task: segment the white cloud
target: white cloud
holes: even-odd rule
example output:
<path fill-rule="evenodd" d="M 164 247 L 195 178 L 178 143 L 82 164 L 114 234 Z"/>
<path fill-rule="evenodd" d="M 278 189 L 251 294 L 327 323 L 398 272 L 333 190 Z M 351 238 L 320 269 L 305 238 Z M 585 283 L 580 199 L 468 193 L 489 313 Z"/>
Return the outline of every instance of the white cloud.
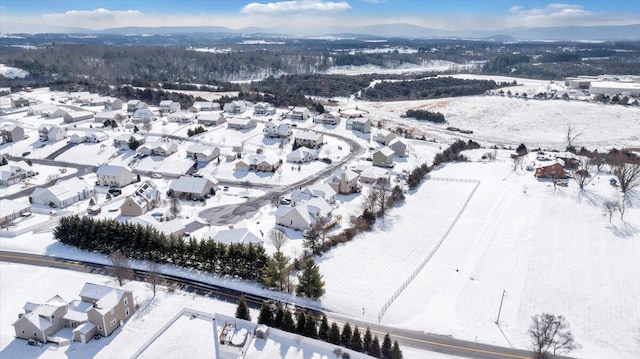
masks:
<path fill-rule="evenodd" d="M 137 10 L 110 10 L 102 8 L 91 10 L 70 10 L 63 13 L 42 14 L 43 21 L 53 24 L 94 28 L 101 28 L 117 26 L 125 26 L 143 17 L 143 13 Z"/>
<path fill-rule="evenodd" d="M 351 6 L 346 2 L 334 2 L 318 0 L 296 0 L 292 1 L 286 1 L 266 3 L 256 3 L 256 2 L 248 4 L 241 9 L 241 12 L 247 14 L 265 14 L 288 13 L 322 12 L 324 13 L 331 12 L 343 12 L 351 10 Z"/>

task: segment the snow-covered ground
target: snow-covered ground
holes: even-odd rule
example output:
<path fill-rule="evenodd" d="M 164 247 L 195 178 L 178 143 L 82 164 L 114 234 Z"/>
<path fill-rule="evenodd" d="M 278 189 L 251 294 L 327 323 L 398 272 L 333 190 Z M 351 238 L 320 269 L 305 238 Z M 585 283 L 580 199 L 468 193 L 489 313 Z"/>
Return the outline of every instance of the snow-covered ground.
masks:
<path fill-rule="evenodd" d="M 12 79 L 17 78 L 23 78 L 29 75 L 29 72 L 25 70 L 18 68 L 7 66 L 3 64 L 0 64 L 0 76 L 1 76 Z"/>
<path fill-rule="evenodd" d="M 396 67 L 390 68 L 382 67 L 374 65 L 363 65 L 355 66 L 351 65 L 347 66 L 334 66 L 322 72 L 326 74 L 341 75 L 350 75 L 352 76 L 366 74 L 404 74 L 430 72 L 440 72 L 465 69 L 472 69 L 478 66 L 478 64 L 460 64 L 443 60 L 429 60 L 422 64 L 404 63 Z"/>

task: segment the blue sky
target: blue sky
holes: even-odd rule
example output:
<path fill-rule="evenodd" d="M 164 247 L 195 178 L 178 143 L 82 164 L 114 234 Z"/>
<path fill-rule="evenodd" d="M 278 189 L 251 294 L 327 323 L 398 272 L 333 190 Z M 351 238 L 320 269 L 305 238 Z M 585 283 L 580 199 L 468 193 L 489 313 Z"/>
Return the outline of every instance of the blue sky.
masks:
<path fill-rule="evenodd" d="M 626 25 L 640 22 L 640 0 L 584 0 L 580 1 L 496 0 L 290 0 L 286 1 L 192 0 L 174 1 L 166 0 L 1 0 L 0 5 L 0 32 L 11 32 L 13 25 L 19 23 L 100 29 L 127 26 L 182 26 L 215 25 L 237 28 L 253 26 L 269 29 L 288 27 L 304 32 L 323 30 L 325 33 L 346 27 L 390 23 L 406 23 L 438 29 L 455 30 L 483 29 L 488 30 L 517 27 L 539 27 L 573 25 L 591 26 L 596 25 Z"/>

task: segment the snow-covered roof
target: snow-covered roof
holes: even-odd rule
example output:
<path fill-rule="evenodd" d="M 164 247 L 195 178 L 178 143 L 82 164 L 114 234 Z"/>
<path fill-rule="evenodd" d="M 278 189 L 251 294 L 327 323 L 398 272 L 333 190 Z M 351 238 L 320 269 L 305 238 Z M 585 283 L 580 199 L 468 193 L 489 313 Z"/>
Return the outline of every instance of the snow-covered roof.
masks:
<path fill-rule="evenodd" d="M 298 139 L 308 140 L 313 141 L 319 141 L 322 139 L 323 135 L 320 133 L 315 132 L 311 131 L 305 131 L 300 131 L 296 132 L 295 138 Z"/>
<path fill-rule="evenodd" d="M 211 179 L 203 177 L 180 176 L 180 178 L 173 180 L 170 186 L 170 189 L 175 192 L 183 193 L 187 193 L 204 194 L 206 187 L 210 184 L 216 185 L 218 181 L 212 178 Z"/>
<path fill-rule="evenodd" d="M 101 165 L 97 170 L 96 175 L 114 176 L 118 177 L 126 173 L 131 174 L 131 171 L 127 168 L 123 166 L 105 165 Z"/>
<path fill-rule="evenodd" d="M 386 146 L 384 146 L 376 151 L 374 154 L 377 153 L 379 153 L 385 156 L 386 157 L 393 157 L 395 154 L 395 152 L 390 148 Z"/>
<path fill-rule="evenodd" d="M 56 197 L 59 201 L 63 202 L 68 199 L 76 197 L 79 193 L 90 189 L 91 187 L 87 182 L 76 177 L 71 178 L 63 181 L 59 181 L 54 186 L 47 188 L 43 188 L 39 187 L 34 190 L 32 197 L 36 197 L 44 191 L 48 191 Z"/>
<path fill-rule="evenodd" d="M 31 206 L 27 203 L 22 203 L 15 200 L 2 199 L 0 202 L 0 218 L 4 218 L 13 214 L 14 213 L 20 213 Z"/>
<path fill-rule="evenodd" d="M 205 155 L 209 155 L 213 153 L 216 147 L 211 146 L 207 145 L 197 144 L 198 143 L 190 145 L 187 149 L 187 153 L 200 153 Z"/>
<path fill-rule="evenodd" d="M 251 243 L 258 244 L 262 244 L 263 240 L 247 228 L 232 228 L 234 229 L 221 230 L 215 233 L 212 237 L 217 242 L 226 244 L 237 243 L 247 244 Z"/>

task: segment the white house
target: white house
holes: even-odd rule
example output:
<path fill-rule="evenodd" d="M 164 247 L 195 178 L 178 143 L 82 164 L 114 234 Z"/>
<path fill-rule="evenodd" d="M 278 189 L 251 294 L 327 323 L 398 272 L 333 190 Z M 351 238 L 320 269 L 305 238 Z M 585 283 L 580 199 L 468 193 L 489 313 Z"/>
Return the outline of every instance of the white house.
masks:
<path fill-rule="evenodd" d="M 197 122 L 206 126 L 209 126 L 221 124 L 227 122 L 227 120 L 222 114 L 206 113 L 202 113 L 197 115 Z"/>
<path fill-rule="evenodd" d="M 320 218 L 330 216 L 332 209 L 330 205 L 322 198 L 313 198 L 306 202 L 293 207 L 285 205 L 279 206 L 275 214 L 276 218 L 276 224 L 297 230 L 303 231 L 311 228 Z"/>
<path fill-rule="evenodd" d="M 177 151 L 178 149 L 176 144 L 172 142 L 149 142 L 144 144 L 138 148 L 138 152 L 139 152 L 145 155 L 156 156 L 169 156 Z"/>
<path fill-rule="evenodd" d="M 346 128 L 354 131 L 358 131 L 366 134 L 371 132 L 372 123 L 369 119 L 357 118 L 349 118 L 346 122 Z"/>
<path fill-rule="evenodd" d="M 159 102 L 159 112 L 163 114 L 172 113 L 176 113 L 174 112 L 180 111 L 181 107 L 179 102 L 175 102 L 171 100 L 164 100 Z"/>
<path fill-rule="evenodd" d="M 94 194 L 94 188 L 87 183 L 87 182 L 76 177 L 74 177 L 67 180 L 60 181 L 53 186 L 46 188 L 39 187 L 35 189 L 29 197 L 31 203 L 51 206 L 55 208 L 64 208 L 74 203 L 93 196 Z"/>
<path fill-rule="evenodd" d="M 17 218 L 23 214 L 31 211 L 31 206 L 27 203 L 21 203 L 15 200 L 1 199 L 0 202 L 0 227 L 11 221 Z"/>
<path fill-rule="evenodd" d="M 218 182 L 215 178 L 182 176 L 181 177 L 172 181 L 169 188 L 173 195 L 180 197 L 185 197 L 188 199 L 203 199 L 207 195 L 214 195 L 218 188 Z"/>
<path fill-rule="evenodd" d="M 112 97 L 108 97 L 104 105 L 104 108 L 110 111 L 122 110 L 124 106 L 124 105 L 123 101 L 118 98 Z"/>
<path fill-rule="evenodd" d="M 239 130 L 254 128 L 257 126 L 257 122 L 255 119 L 249 118 L 230 118 L 227 123 L 228 127 L 229 128 Z"/>
<path fill-rule="evenodd" d="M 38 130 L 40 141 L 51 141 L 53 142 L 61 140 L 67 137 L 67 132 L 66 128 L 53 124 L 41 124 Z"/>
<path fill-rule="evenodd" d="M 26 163 L 22 162 L 11 162 L 0 166 L 0 186 L 9 186 L 22 181 L 28 178 L 35 176 L 37 174 Z"/>
<path fill-rule="evenodd" d="M 88 141 L 88 136 L 86 132 L 82 131 L 76 131 L 70 136 L 69 137 L 69 142 L 75 144 L 83 143 L 87 141 Z"/>
<path fill-rule="evenodd" d="M 299 146 L 302 146 L 310 148 L 318 148 L 322 146 L 324 142 L 323 134 L 316 132 L 306 130 L 302 131 L 297 131 L 295 136 L 294 143 Z"/>
<path fill-rule="evenodd" d="M 154 120 L 156 118 L 155 117 L 152 111 L 147 108 L 137 108 L 133 114 L 132 118 L 132 122 L 137 124 L 142 123 L 148 123 Z"/>
<path fill-rule="evenodd" d="M 292 134 L 291 128 L 291 124 L 287 123 L 281 123 L 278 121 L 270 121 L 265 123 L 263 130 L 264 137 L 275 138 L 287 138 Z"/>
<path fill-rule="evenodd" d="M 216 111 L 220 110 L 220 107 L 219 103 L 212 102 L 206 101 L 197 101 L 193 103 L 193 104 L 188 110 L 191 112 L 198 113 L 204 111 Z"/>
<path fill-rule="evenodd" d="M 306 121 L 309 117 L 310 113 L 308 108 L 303 107 L 294 107 L 292 110 L 287 113 L 285 117 L 288 119 L 296 121 Z"/>
<path fill-rule="evenodd" d="M 131 99 L 133 100 L 129 100 L 126 104 L 127 112 L 133 112 L 138 109 L 144 108 L 148 108 L 148 105 L 144 102 L 139 100 Z"/>
<path fill-rule="evenodd" d="M 51 104 L 47 103 L 43 103 L 41 104 L 35 104 L 28 107 L 27 113 L 32 116 L 41 115 L 46 111 L 47 112 L 52 112 L 58 109 L 57 107 Z"/>
<path fill-rule="evenodd" d="M 391 148 L 384 146 L 373 153 L 372 158 L 373 166 L 384 167 L 393 167 L 393 160 L 395 156 L 395 152 Z"/>
<path fill-rule="evenodd" d="M 78 122 L 80 121 L 93 119 L 95 115 L 93 112 L 89 111 L 68 111 L 63 117 L 65 123 L 71 123 Z"/>
<path fill-rule="evenodd" d="M 247 245 L 251 243 L 258 245 L 263 245 L 263 240 L 249 229 L 245 227 L 225 229 L 214 231 L 205 234 L 205 237 L 210 237 L 215 241 L 219 243 L 228 244 L 226 245 L 237 243 Z"/>
<path fill-rule="evenodd" d="M 337 193 L 328 183 L 322 182 L 317 182 L 302 189 L 302 192 L 310 194 L 313 197 L 318 197 L 324 199 L 327 203 L 331 204 L 335 202 L 335 197 Z"/>
<path fill-rule="evenodd" d="M 255 104 L 253 114 L 255 115 L 262 116 L 273 115 L 277 112 L 276 111 L 275 107 L 270 104 L 266 102 L 260 102 Z"/>
<path fill-rule="evenodd" d="M 336 111 L 331 111 L 333 112 L 327 112 L 319 115 L 314 118 L 314 122 L 317 123 L 335 125 L 340 123 L 341 117 L 340 113 Z"/>
<path fill-rule="evenodd" d="M 192 159 L 198 162 L 208 162 L 216 158 L 220 155 L 220 148 L 213 146 L 198 144 L 191 144 L 187 149 L 187 157 Z"/>
<path fill-rule="evenodd" d="M 97 131 L 93 131 L 88 137 L 88 141 L 93 143 L 97 143 L 105 141 L 109 139 L 109 137 L 106 133 Z"/>
<path fill-rule="evenodd" d="M 247 107 L 247 102 L 242 100 L 236 100 L 226 104 L 223 106 L 223 110 L 225 113 L 234 114 L 240 114 L 246 111 Z"/>
<path fill-rule="evenodd" d="M 131 170 L 123 166 L 101 165 L 97 170 L 96 174 L 97 176 L 97 184 L 101 186 L 120 187 L 118 188 L 124 187 L 136 181 L 136 177 Z"/>
<path fill-rule="evenodd" d="M 62 109 L 55 106 L 52 106 L 44 110 L 42 110 L 41 115 L 42 117 L 51 118 L 58 118 L 62 117 L 67 114 L 70 110 L 66 109 Z"/>
<path fill-rule="evenodd" d="M 318 158 L 318 150 L 310 149 L 306 147 L 300 147 L 293 151 L 286 156 L 287 162 L 296 163 L 302 163 L 314 161 Z"/>
<path fill-rule="evenodd" d="M 187 123 L 191 123 L 195 118 L 194 114 L 190 112 L 185 110 L 181 110 L 170 114 L 168 116 L 168 120 L 171 122 Z"/>

